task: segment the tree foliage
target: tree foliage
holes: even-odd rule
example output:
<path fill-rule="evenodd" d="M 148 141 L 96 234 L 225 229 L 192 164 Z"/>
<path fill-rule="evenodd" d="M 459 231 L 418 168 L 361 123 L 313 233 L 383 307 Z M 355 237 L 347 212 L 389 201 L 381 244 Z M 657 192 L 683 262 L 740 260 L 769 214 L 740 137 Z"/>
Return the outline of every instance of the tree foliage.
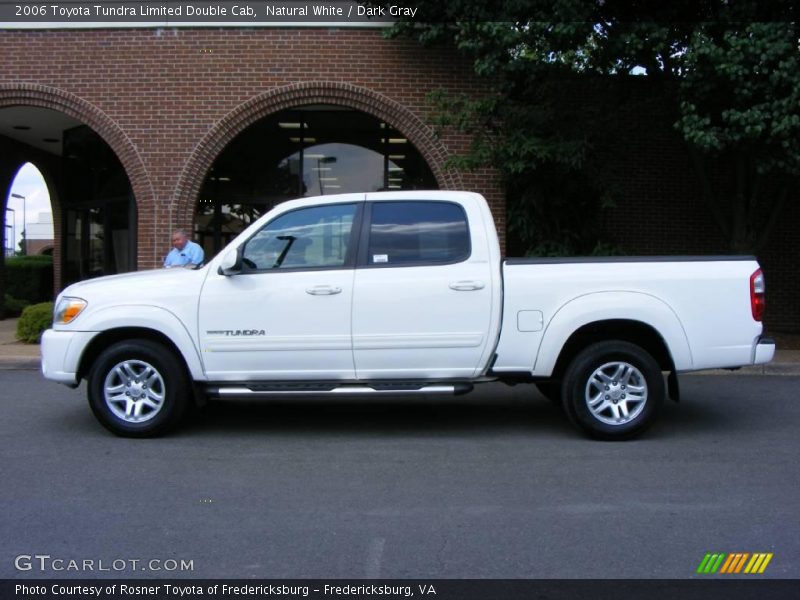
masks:
<path fill-rule="evenodd" d="M 765 245 L 789 193 L 795 189 L 800 175 L 800 50 L 796 25 L 789 22 L 754 22 L 735 27 L 710 25 L 698 26 L 681 61 L 684 68 L 679 87 L 680 117 L 676 125 L 688 144 L 705 191 L 706 198 L 718 224 L 736 251 L 758 251 Z M 732 180 L 717 184 L 712 177 L 708 159 L 717 157 L 726 163 Z"/>
<path fill-rule="evenodd" d="M 734 251 L 756 251 L 763 247 L 800 172 L 800 48 L 795 3 L 716 0 L 664 3 L 659 9 L 638 2 L 567 0 L 546 3 L 538 0 L 505 0 L 491 4 L 474 0 L 453 0 L 446 3 L 418 2 L 420 18 L 396 25 L 393 35 L 411 35 L 425 43 L 450 43 L 471 59 L 475 73 L 492 82 L 493 94 L 483 98 L 454 98 L 441 90 L 433 98 L 439 109 L 438 124 L 474 134 L 471 152 L 455 161 L 463 167 L 492 163 L 505 174 L 510 193 L 509 222 L 524 229 L 522 236 L 531 250 L 541 243 L 567 253 L 586 249 L 587 241 L 573 231 L 572 240 L 552 238 L 554 213 L 574 203 L 592 221 L 613 196 L 593 147 L 616 126 L 611 116 L 593 114 L 591 102 L 583 102 L 580 107 L 551 92 L 568 77 L 603 78 L 645 77 L 674 105 L 675 127 L 686 142 L 711 211 Z M 522 218 L 532 213 L 545 220 L 540 227 Z M 599 198 L 593 210 L 584 205 L 587 194 Z M 543 196 L 560 190 L 561 200 Z"/>

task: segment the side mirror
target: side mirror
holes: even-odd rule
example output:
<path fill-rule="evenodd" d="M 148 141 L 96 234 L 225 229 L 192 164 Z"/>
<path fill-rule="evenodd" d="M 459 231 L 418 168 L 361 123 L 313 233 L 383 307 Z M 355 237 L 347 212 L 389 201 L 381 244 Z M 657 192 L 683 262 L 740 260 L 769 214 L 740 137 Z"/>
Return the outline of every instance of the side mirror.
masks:
<path fill-rule="evenodd" d="M 223 257 L 218 269 L 218 274 L 225 276 L 231 276 L 241 272 L 243 250 L 241 246 L 236 249 L 236 252 L 230 251 Z"/>

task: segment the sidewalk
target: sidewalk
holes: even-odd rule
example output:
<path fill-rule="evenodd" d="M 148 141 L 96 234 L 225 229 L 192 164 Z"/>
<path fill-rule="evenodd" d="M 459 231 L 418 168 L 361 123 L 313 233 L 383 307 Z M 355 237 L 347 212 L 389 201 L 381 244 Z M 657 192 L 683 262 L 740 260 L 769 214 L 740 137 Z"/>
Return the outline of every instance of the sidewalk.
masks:
<path fill-rule="evenodd" d="M 40 356 L 39 346 L 34 344 L 27 344 L 17 341 L 15 336 L 17 319 L 0 320 L 0 370 L 17 369 L 38 369 Z"/>
<path fill-rule="evenodd" d="M 17 319 L 0 320 L 0 370 L 21 369 L 38 369 L 40 357 L 39 346 L 32 344 L 25 344 L 17 341 L 15 336 Z M 770 364 L 742 368 L 735 371 L 720 370 L 704 371 L 699 374 L 717 375 L 724 374 L 771 375 L 800 375 L 800 350 L 779 350 Z M 779 349 L 782 341 L 779 335 L 778 340 Z M 790 346 L 797 347 L 793 339 Z"/>

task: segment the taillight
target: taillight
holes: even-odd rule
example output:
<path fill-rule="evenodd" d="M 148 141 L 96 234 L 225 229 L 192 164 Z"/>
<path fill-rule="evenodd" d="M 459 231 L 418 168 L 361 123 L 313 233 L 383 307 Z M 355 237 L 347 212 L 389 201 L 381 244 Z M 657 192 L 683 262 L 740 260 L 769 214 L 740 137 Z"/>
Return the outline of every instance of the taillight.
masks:
<path fill-rule="evenodd" d="M 750 286 L 751 308 L 753 318 L 757 321 L 762 321 L 765 309 L 765 280 L 761 269 L 757 269 L 750 277 Z"/>

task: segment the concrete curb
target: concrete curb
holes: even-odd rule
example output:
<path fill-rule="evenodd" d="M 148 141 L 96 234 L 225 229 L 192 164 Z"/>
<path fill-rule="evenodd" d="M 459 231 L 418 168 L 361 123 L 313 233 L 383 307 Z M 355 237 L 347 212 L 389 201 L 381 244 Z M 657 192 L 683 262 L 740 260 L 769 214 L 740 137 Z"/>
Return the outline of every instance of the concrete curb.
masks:
<path fill-rule="evenodd" d="M 0 357 L 0 370 L 40 370 L 40 359 L 32 357 Z"/>
<path fill-rule="evenodd" d="M 745 367 L 735 370 L 718 369 L 703 371 L 699 371 L 692 374 L 703 375 L 761 375 L 784 376 L 795 376 L 800 375 L 800 364 L 796 363 L 768 363 L 770 364 Z"/>

